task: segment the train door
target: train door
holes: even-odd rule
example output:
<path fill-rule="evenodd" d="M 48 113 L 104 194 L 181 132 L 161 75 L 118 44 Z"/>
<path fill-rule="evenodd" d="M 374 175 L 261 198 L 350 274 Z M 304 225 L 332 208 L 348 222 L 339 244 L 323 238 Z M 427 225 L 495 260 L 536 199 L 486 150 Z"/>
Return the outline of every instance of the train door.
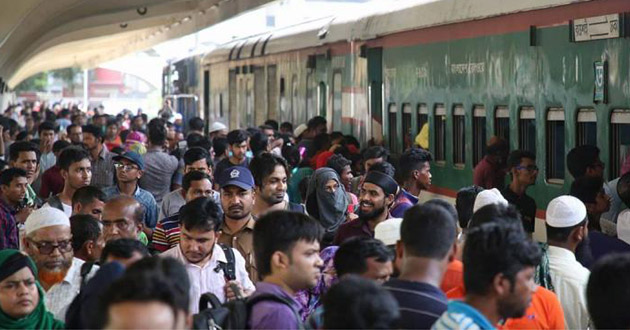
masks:
<path fill-rule="evenodd" d="M 234 128 L 239 127 L 238 117 L 237 98 L 237 84 L 236 71 L 232 69 L 229 72 L 229 83 L 228 81 L 229 86 L 228 107 L 227 106 L 228 112 L 229 123 L 228 126 Z"/>
<path fill-rule="evenodd" d="M 267 67 L 267 119 L 278 119 L 277 113 L 278 105 L 277 78 L 277 69 L 275 65 L 271 65 Z"/>
<path fill-rule="evenodd" d="M 382 48 L 368 48 L 367 53 L 368 79 L 368 106 L 368 112 L 371 119 L 370 126 L 373 137 L 379 139 L 379 136 L 383 130 L 383 112 L 383 73 L 382 52 Z"/>
<path fill-rule="evenodd" d="M 203 118 L 206 123 L 216 120 L 214 116 L 210 117 L 210 77 L 209 70 L 204 70 L 203 73 Z M 207 129 L 208 131 L 209 124 L 205 124 L 205 132 L 207 135 Z"/>
<path fill-rule="evenodd" d="M 265 107 L 266 106 L 264 93 L 265 91 L 265 74 L 264 67 L 256 66 L 254 70 L 254 122 L 256 126 L 263 124 L 266 119 L 267 115 Z"/>
<path fill-rule="evenodd" d="M 333 120 L 331 127 L 333 131 L 342 131 L 342 76 L 341 72 L 337 71 L 333 75 L 333 112 L 332 116 Z"/>

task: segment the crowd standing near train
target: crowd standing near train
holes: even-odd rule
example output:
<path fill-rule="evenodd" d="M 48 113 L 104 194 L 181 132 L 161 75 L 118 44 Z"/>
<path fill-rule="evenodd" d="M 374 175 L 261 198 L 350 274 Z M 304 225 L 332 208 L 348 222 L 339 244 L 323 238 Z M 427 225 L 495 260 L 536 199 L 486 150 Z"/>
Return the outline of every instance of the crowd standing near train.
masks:
<path fill-rule="evenodd" d="M 410 147 L 395 160 L 382 145 L 357 146 L 354 139 L 337 132 L 328 133 L 328 120 L 318 116 L 292 130 L 292 125 L 268 120 L 263 126 L 229 129 L 224 123 L 214 122 L 207 129 L 201 117 L 190 118 L 188 131 L 171 111 L 152 119 L 125 111 L 113 117 L 97 110 L 89 116 L 71 105 L 67 108 L 53 107 L 10 109 L 0 119 L 0 229 L 0 327 L 9 329 L 118 328 L 206 328 L 214 325 L 226 328 L 279 329 L 321 328 L 546 329 L 628 328 L 630 237 L 626 206 L 630 201 L 630 171 L 609 183 L 605 182 L 598 147 L 587 145 L 574 148 L 567 155 L 568 170 L 575 179 L 568 194 L 555 197 L 546 208 L 546 242 L 535 242 L 532 235 L 537 206 L 527 192 L 539 173 L 534 154 L 523 150 L 510 150 L 503 138 L 492 138 L 473 176 L 474 186 L 460 188 L 454 206 L 441 199 L 422 199 L 423 191 L 431 190 L 432 153 L 419 146 Z M 610 221 L 602 216 L 610 211 L 618 218 Z"/>

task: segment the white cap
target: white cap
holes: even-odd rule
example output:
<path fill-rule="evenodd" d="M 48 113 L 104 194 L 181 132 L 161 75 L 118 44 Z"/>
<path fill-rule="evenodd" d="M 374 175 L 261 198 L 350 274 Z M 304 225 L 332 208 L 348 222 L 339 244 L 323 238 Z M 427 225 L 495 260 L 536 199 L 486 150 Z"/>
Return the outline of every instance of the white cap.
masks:
<path fill-rule="evenodd" d="M 376 225 L 374 238 L 381 241 L 387 246 L 391 245 L 395 245 L 398 240 L 400 240 L 401 234 L 400 232 L 401 228 L 402 218 L 392 218 L 384 221 Z"/>
<path fill-rule="evenodd" d="M 616 224 L 617 235 L 619 239 L 629 244 L 630 244 L 630 209 L 623 210 L 625 211 L 620 212 L 617 218 L 617 226 Z"/>
<path fill-rule="evenodd" d="M 555 198 L 548 204 L 546 212 L 546 224 L 555 228 L 566 228 L 575 226 L 585 220 L 587 216 L 587 211 L 584 203 L 574 196 L 564 195 Z"/>
<path fill-rule="evenodd" d="M 25 234 L 28 235 L 33 232 L 39 229 L 52 226 L 66 226 L 70 227 L 70 222 L 68 217 L 63 211 L 49 206 L 45 206 L 41 208 L 32 212 L 28 217 L 25 223 Z"/>
<path fill-rule="evenodd" d="M 227 126 L 219 122 L 214 122 L 209 128 L 209 133 L 211 133 L 222 130 L 227 130 Z"/>
<path fill-rule="evenodd" d="M 307 126 L 306 124 L 301 124 L 296 128 L 295 128 L 294 132 L 294 136 L 297 137 L 298 137 L 306 131 L 308 127 Z"/>
<path fill-rule="evenodd" d="M 494 188 L 493 189 L 489 189 L 479 192 L 476 197 L 475 201 L 473 205 L 473 213 L 485 206 L 493 204 L 503 205 L 504 206 L 508 206 L 508 202 L 502 195 L 498 189 Z"/>

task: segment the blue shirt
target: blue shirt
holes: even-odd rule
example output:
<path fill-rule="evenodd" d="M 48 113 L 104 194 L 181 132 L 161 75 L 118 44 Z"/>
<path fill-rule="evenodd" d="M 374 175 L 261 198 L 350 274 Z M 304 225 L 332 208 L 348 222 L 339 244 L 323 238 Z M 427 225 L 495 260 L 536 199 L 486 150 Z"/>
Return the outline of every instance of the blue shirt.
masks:
<path fill-rule="evenodd" d="M 393 279 L 385 283 L 383 287 L 391 293 L 398 302 L 400 311 L 400 317 L 397 328 L 404 329 L 429 329 L 435 322 L 447 309 L 448 300 L 446 296 L 439 288 L 427 283 L 409 281 L 397 279 Z"/>
<path fill-rule="evenodd" d="M 496 329 L 486 317 L 473 307 L 461 301 L 452 301 L 448 303 L 448 309 L 437 321 L 431 328 L 437 330 L 463 329 L 467 330 L 488 329 Z"/>
<path fill-rule="evenodd" d="M 401 188 L 401 192 L 397 195 L 393 206 L 390 211 L 391 216 L 395 218 L 402 218 L 406 210 L 412 207 L 417 204 L 419 199 L 405 190 Z"/>
<path fill-rule="evenodd" d="M 158 208 L 156 201 L 152 194 L 138 186 L 137 187 L 133 195 L 133 196 L 140 204 L 144 206 L 145 210 L 144 219 L 144 224 L 149 228 L 155 228 L 156 224 L 157 224 Z M 117 185 L 111 187 L 105 188 L 103 191 L 107 197 L 109 199 L 122 194 Z"/>
<path fill-rule="evenodd" d="M 300 307 L 299 303 L 279 286 L 271 283 L 263 282 L 256 283 L 256 290 L 251 297 L 254 297 L 260 294 L 271 294 L 283 297 L 287 300 L 293 302 L 291 307 L 282 303 L 274 301 L 261 301 L 252 306 L 251 311 L 248 322 L 249 329 L 299 329 L 301 320 L 297 319 L 296 314 Z"/>

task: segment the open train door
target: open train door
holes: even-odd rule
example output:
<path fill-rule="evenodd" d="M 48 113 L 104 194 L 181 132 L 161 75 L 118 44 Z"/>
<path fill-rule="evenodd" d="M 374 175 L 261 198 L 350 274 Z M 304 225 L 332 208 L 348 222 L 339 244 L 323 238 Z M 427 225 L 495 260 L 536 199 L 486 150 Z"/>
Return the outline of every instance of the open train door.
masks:
<path fill-rule="evenodd" d="M 191 118 L 199 116 L 198 103 L 198 98 L 196 95 L 184 94 L 177 95 L 168 95 L 164 98 L 170 99 L 174 110 L 182 115 L 182 121 L 184 132 L 188 132 L 188 122 Z"/>
<path fill-rule="evenodd" d="M 383 81 L 382 56 L 383 48 L 367 48 L 368 83 L 369 110 L 368 110 L 371 121 L 367 124 L 372 127 L 368 127 L 368 132 L 372 132 L 372 137 L 378 143 L 382 142 L 383 136 L 383 107 Z"/>

